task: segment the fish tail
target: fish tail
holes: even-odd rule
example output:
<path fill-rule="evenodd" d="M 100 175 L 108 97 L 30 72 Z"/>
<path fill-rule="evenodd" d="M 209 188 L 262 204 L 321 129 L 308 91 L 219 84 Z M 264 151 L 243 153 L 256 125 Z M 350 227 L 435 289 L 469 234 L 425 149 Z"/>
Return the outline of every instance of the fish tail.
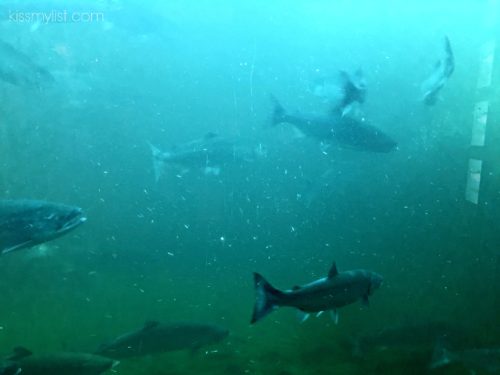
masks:
<path fill-rule="evenodd" d="M 14 364 L 8 364 L 0 367 L 0 375 L 18 375 L 20 374 L 22 370 L 21 369 L 18 365 Z"/>
<path fill-rule="evenodd" d="M 284 108 L 275 96 L 271 94 L 270 98 L 273 103 L 274 106 L 271 121 L 271 125 L 276 125 L 285 122 L 286 112 Z"/>
<path fill-rule="evenodd" d="M 155 178 L 155 182 L 158 182 L 163 173 L 165 165 L 165 160 L 164 153 L 159 149 L 150 143 L 149 143 L 152 154 L 153 160 L 153 167 Z"/>
<path fill-rule="evenodd" d="M 455 355 L 446 348 L 444 343 L 442 339 L 438 339 L 434 349 L 430 366 L 431 369 L 435 369 L 444 367 L 449 365 L 456 361 Z"/>
<path fill-rule="evenodd" d="M 283 293 L 272 286 L 264 277 L 257 273 L 254 273 L 254 283 L 255 287 L 256 297 L 251 323 L 253 324 L 265 317 L 280 305 L 280 300 L 283 295 Z"/>

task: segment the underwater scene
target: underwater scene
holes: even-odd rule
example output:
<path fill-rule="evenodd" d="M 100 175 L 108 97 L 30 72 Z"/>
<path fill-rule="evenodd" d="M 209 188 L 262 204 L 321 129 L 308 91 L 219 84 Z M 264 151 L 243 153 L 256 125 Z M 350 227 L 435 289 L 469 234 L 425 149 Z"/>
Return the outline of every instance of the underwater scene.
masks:
<path fill-rule="evenodd" d="M 226 0 L 1 0 L 0 15 L 0 375 L 145 375 L 222 374 L 233 375 L 500 374 L 500 55 L 496 47 L 500 34 L 500 0 L 375 1 L 363 0 L 230 1 Z"/>

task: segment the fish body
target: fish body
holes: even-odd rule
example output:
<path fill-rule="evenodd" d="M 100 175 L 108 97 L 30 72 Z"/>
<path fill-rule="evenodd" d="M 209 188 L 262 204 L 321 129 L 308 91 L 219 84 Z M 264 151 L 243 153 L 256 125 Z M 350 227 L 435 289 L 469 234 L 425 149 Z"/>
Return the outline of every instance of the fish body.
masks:
<path fill-rule="evenodd" d="M 214 325 L 197 323 L 183 322 L 165 324 L 157 322 L 147 322 L 143 327 L 135 331 L 120 336 L 108 343 L 102 345 L 96 352 L 96 354 L 116 359 L 143 356 L 158 353 L 185 350 L 196 350 L 204 346 L 217 343 L 221 341 L 228 336 L 229 331 L 222 327 Z"/>
<path fill-rule="evenodd" d="M 62 204 L 36 200 L 0 200 L 0 254 L 3 254 L 40 244 L 61 236 L 77 227 L 86 221 L 86 219 L 81 208 Z"/>
<path fill-rule="evenodd" d="M 500 348 L 477 348 L 458 351 L 450 351 L 444 344 L 444 340 L 438 340 L 434 351 L 430 368 L 433 370 L 453 365 L 454 364 L 458 364 L 472 371 L 479 370 L 494 374 L 500 373 Z"/>
<path fill-rule="evenodd" d="M 360 300 L 367 306 L 369 297 L 375 290 L 379 288 L 383 280 L 382 276 L 367 270 L 357 270 L 347 271 L 339 273 L 334 262 L 327 277 L 316 280 L 308 284 L 301 286 L 296 286 L 290 290 L 281 291 L 273 287 L 259 273 L 254 273 L 254 279 L 256 295 L 256 300 L 251 323 L 255 323 L 277 308 L 286 306 L 295 308 L 304 313 L 320 313 L 324 311 L 331 311 L 335 313 L 338 308 L 348 305 Z"/>
<path fill-rule="evenodd" d="M 306 113 L 296 112 L 292 114 L 288 113 L 281 105 L 278 101 L 274 99 L 275 107 L 273 117 L 273 124 L 289 123 L 293 125 L 301 132 L 307 136 L 317 139 L 322 142 L 329 143 L 336 143 L 353 149 L 371 152 L 386 153 L 396 150 L 397 142 L 381 130 L 368 123 L 367 121 L 358 119 L 349 115 L 343 116 L 341 112 L 336 112 L 324 114 Z"/>
<path fill-rule="evenodd" d="M 378 330 L 370 334 L 362 336 L 350 341 L 352 353 L 355 357 L 363 357 L 367 353 L 374 350 L 381 350 L 392 349 L 409 351 L 422 349 L 426 350 L 434 345 L 437 340 L 443 339 L 454 346 L 462 345 L 471 339 L 464 330 L 443 321 L 423 321 L 421 322 L 412 322 L 385 327 Z"/>
<path fill-rule="evenodd" d="M 341 84 L 337 90 L 340 94 L 338 99 L 332 99 L 332 109 L 325 113 L 305 113 L 297 111 L 292 113 L 287 111 L 274 96 L 271 96 L 274 106 L 271 124 L 275 125 L 287 123 L 292 125 L 305 135 L 316 139 L 323 143 L 337 143 L 343 146 L 363 151 L 385 153 L 393 151 L 397 148 L 397 142 L 378 128 L 372 125 L 363 117 L 353 115 L 353 106 L 362 104 L 365 100 L 366 94 L 366 84 L 360 71 L 353 76 L 341 71 L 340 78 Z M 315 89 L 316 94 L 332 91 L 325 84 Z"/>
<path fill-rule="evenodd" d="M 188 169 L 200 169 L 206 174 L 213 174 L 218 175 L 223 167 L 230 165 L 237 165 L 246 162 L 252 162 L 266 153 L 261 145 L 255 145 L 247 143 L 242 140 L 235 140 L 228 138 L 222 137 L 214 133 L 208 133 L 204 137 L 176 146 L 165 152 L 160 150 L 154 146 L 150 144 L 153 158 L 153 164 L 156 181 L 161 177 L 167 164 Z"/>
<path fill-rule="evenodd" d="M 34 62 L 29 56 L 18 50 L 10 44 L 0 40 L 0 80 L 13 85 L 32 88 L 39 88 L 55 81 L 53 75 L 45 68 Z"/>
<path fill-rule="evenodd" d="M 444 57 L 437 62 L 433 72 L 422 85 L 423 95 L 423 102 L 427 105 L 431 106 L 436 104 L 439 98 L 439 94 L 441 90 L 445 85 L 453 73 L 455 68 L 455 61 L 454 56 L 449 39 L 445 36 L 444 51 Z"/>
<path fill-rule="evenodd" d="M 13 355 L 7 359 L 5 363 L 0 368 L 0 375 L 19 375 L 17 374 L 29 375 L 98 375 L 116 366 L 118 362 L 106 357 L 86 353 L 68 352 L 63 352 L 48 354 L 33 355 L 29 350 L 22 348 L 16 348 Z"/>

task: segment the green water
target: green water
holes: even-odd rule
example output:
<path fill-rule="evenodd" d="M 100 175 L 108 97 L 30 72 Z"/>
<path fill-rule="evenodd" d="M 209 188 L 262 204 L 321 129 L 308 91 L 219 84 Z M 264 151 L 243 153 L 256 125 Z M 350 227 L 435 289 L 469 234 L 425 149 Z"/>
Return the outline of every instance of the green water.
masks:
<path fill-rule="evenodd" d="M 232 335 L 223 343 L 202 349 L 199 353 L 177 352 L 122 361 L 113 371 L 119 374 L 428 374 L 434 344 L 403 351 L 396 347 L 371 349 L 363 358 L 354 357 L 348 340 L 407 322 L 444 321 L 464 331 L 470 339 L 464 346 L 497 347 L 500 343 L 499 203 L 498 134 L 488 127 L 484 169 L 478 206 L 464 200 L 473 110 L 475 101 L 482 97 L 476 91 L 480 44 L 496 35 L 484 21 L 494 2 L 301 1 L 237 2 L 222 1 L 120 2 L 89 2 L 75 8 L 101 11 L 114 22 L 36 24 L 1 21 L 2 38 L 51 72 L 56 82 L 36 89 L 0 82 L 0 191 L 3 198 L 33 198 L 78 205 L 84 209 L 89 221 L 68 235 L 37 247 L 0 257 L 0 350 L 5 354 L 20 344 L 39 354 L 57 351 L 92 351 L 109 339 L 142 326 L 146 320 L 208 322 L 228 327 Z M 399 142 L 397 152 L 378 154 L 334 147 L 325 155 L 314 139 L 295 139 L 291 126 L 267 127 L 272 109 L 270 92 L 291 109 L 323 111 L 328 107 L 311 94 L 310 82 L 322 74 L 334 74 L 340 69 L 354 70 L 360 66 L 364 70 L 368 86 L 364 114 Z M 384 285 L 371 298 L 369 309 L 357 303 L 341 309 L 338 326 L 326 314 L 299 324 L 293 309 L 279 309 L 254 326 L 249 325 L 254 299 L 252 272 L 259 272 L 281 290 L 325 276 L 333 260 L 341 271 L 364 268 L 384 275 Z M 164 149 L 202 136 L 208 132 L 254 139 L 268 148 L 267 158 L 210 176 L 194 170 L 184 175 L 171 169 L 155 184 L 148 141 Z M 427 108 L 419 100 L 419 86 L 440 56 L 444 34 L 451 38 L 457 66 L 435 107 Z M 317 190 L 309 206 L 301 198 L 330 168 L 335 172 L 328 186 Z M 37 2 L 36 9 L 70 9 L 69 2 Z M 498 87 L 491 90 L 492 123 L 498 119 Z M 1 9 L 30 11 L 30 4 L 13 1 Z M 431 373 L 469 374 L 464 366 L 454 366 Z M 115 9 L 126 9 L 125 18 L 112 19 Z M 498 85 L 500 72 L 496 63 L 493 81 Z"/>

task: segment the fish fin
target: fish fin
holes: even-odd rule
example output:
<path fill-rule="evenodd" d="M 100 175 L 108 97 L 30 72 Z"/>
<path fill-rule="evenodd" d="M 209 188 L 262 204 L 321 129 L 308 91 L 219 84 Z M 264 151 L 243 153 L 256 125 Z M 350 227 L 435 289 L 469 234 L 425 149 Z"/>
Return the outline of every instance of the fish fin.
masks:
<path fill-rule="evenodd" d="M 338 271 L 336 266 L 336 262 L 333 262 L 333 263 L 329 271 L 328 275 L 328 279 L 330 279 L 338 275 Z"/>
<path fill-rule="evenodd" d="M 160 323 L 157 321 L 151 320 L 149 320 L 145 322 L 143 329 L 143 331 L 146 330 L 148 330 L 156 327 L 159 326 Z"/>
<path fill-rule="evenodd" d="M 445 39 L 446 67 L 445 75 L 447 79 L 448 78 L 453 74 L 455 67 L 454 55 L 453 52 L 449 38 L 445 35 Z"/>
<path fill-rule="evenodd" d="M 273 287 L 264 277 L 257 273 L 254 273 L 254 283 L 255 287 L 256 297 L 253 313 L 251 320 L 252 325 L 266 316 L 279 306 L 280 299 L 284 293 Z"/>
<path fill-rule="evenodd" d="M 434 349 L 430 366 L 431 369 L 435 369 L 445 367 L 451 364 L 456 361 L 455 355 L 448 350 L 445 346 L 443 339 L 438 339 Z"/>
<path fill-rule="evenodd" d="M 342 108 L 341 118 L 342 117 L 344 117 L 351 113 L 353 109 L 353 104 L 351 103 Z"/>
<path fill-rule="evenodd" d="M 18 346 L 20 347 L 15 347 L 13 350 L 13 354 L 9 357 L 6 360 L 15 361 L 31 356 L 33 353 L 29 350 L 24 347 Z"/>
<path fill-rule="evenodd" d="M 276 125 L 285 122 L 286 111 L 275 96 L 271 94 L 270 96 L 271 100 L 272 101 L 274 106 L 271 121 L 271 125 Z"/>
<path fill-rule="evenodd" d="M 297 319 L 298 319 L 300 323 L 304 323 L 305 321 L 309 319 L 310 315 L 310 314 L 300 310 L 298 310 L 297 315 Z"/>
<path fill-rule="evenodd" d="M 332 111 L 333 114 L 339 113 L 343 116 L 347 114 L 351 109 L 354 102 L 362 103 L 365 101 L 366 91 L 366 83 L 363 74 L 362 70 L 360 68 L 352 75 L 345 71 L 341 70 L 339 73 L 342 84 L 343 95 L 339 105 L 334 107 Z"/>
<path fill-rule="evenodd" d="M 362 300 L 362 305 L 366 307 L 369 307 L 369 299 L 368 294 L 366 294 L 362 297 L 361 302 Z"/>
<path fill-rule="evenodd" d="M 162 151 L 150 143 L 148 142 L 152 153 L 153 161 L 153 167 L 155 178 L 155 182 L 158 182 L 163 173 L 165 165 L 164 154 Z"/>
<path fill-rule="evenodd" d="M 214 132 L 209 132 L 204 135 L 203 139 L 206 140 L 212 139 L 218 137 L 218 134 Z"/>
<path fill-rule="evenodd" d="M 318 312 L 317 312 L 316 316 L 317 318 L 321 316 L 324 312 L 325 311 L 320 311 Z"/>
<path fill-rule="evenodd" d="M 9 363 L 5 365 L 2 365 L 0 368 L 0 375 L 19 375 L 22 371 L 22 370 L 17 364 L 13 363 Z"/>
<path fill-rule="evenodd" d="M 337 310 L 338 309 L 332 309 L 334 310 L 330 310 L 330 315 L 335 324 L 338 324 L 339 318 L 339 314 Z"/>
<path fill-rule="evenodd" d="M 2 254 L 6 254 L 23 248 L 28 247 L 35 245 L 34 241 L 33 240 L 29 240 L 22 243 L 18 244 L 2 250 L 1 253 Z"/>

